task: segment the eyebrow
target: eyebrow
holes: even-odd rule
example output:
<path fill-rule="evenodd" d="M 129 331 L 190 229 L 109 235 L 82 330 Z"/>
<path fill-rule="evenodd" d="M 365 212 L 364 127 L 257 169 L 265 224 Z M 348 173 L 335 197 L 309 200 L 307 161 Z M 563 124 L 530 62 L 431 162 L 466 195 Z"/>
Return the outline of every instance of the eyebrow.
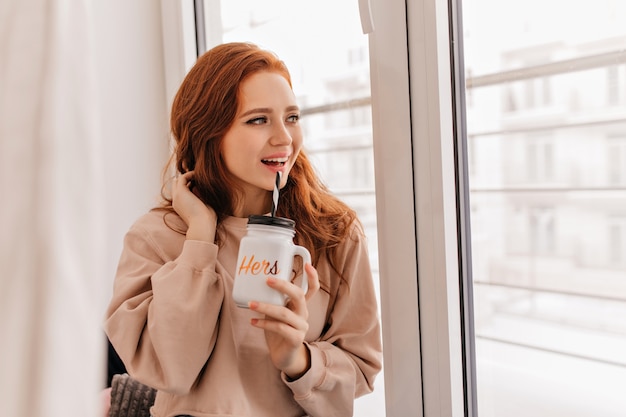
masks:
<path fill-rule="evenodd" d="M 241 114 L 240 117 L 245 117 L 252 114 L 261 113 L 271 113 L 274 111 L 270 108 L 255 108 L 248 110 Z M 299 107 L 294 105 L 292 106 L 288 106 L 285 110 L 288 112 L 295 111 L 299 111 Z"/>

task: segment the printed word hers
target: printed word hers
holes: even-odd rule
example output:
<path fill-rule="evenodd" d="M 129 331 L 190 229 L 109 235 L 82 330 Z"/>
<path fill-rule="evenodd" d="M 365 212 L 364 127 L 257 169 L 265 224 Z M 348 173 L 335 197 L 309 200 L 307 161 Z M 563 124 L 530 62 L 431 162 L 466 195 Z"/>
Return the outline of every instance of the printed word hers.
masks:
<path fill-rule="evenodd" d="M 256 261 L 254 259 L 254 255 L 252 255 L 248 261 L 246 256 L 244 256 L 239 267 L 238 274 L 246 274 L 257 275 L 261 274 L 268 275 L 276 275 L 280 274 L 280 270 L 278 268 L 278 260 L 274 261 L 272 265 L 268 260 Z"/>

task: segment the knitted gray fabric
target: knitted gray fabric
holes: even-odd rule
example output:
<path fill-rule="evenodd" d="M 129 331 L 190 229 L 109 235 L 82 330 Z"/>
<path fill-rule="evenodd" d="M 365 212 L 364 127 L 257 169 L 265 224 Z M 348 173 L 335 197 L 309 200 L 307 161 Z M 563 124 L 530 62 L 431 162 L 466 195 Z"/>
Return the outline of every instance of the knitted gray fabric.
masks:
<path fill-rule="evenodd" d="M 150 417 L 150 408 L 154 403 L 156 394 L 156 390 L 141 383 L 133 379 L 127 374 L 119 374 L 113 376 L 112 382 L 111 399 L 111 404 L 109 417 Z"/>

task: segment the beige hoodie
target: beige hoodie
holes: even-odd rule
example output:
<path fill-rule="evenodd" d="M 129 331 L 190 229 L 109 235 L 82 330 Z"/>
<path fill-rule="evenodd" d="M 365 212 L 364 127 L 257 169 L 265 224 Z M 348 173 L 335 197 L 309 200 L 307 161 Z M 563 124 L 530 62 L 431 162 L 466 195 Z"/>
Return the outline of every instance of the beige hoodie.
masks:
<path fill-rule="evenodd" d="M 343 283 L 323 257 L 317 266 L 318 275 L 341 285 L 324 286 L 308 303 L 310 325 L 305 341 L 311 353 L 311 367 L 303 376 L 291 382 L 272 365 L 262 330 L 250 325 L 250 319 L 257 313 L 236 306 L 231 296 L 239 242 L 246 232 L 247 219 L 230 217 L 223 221 L 222 246 L 200 241 L 185 240 L 185 223 L 174 213 L 165 214 L 164 210 L 152 210 L 137 221 L 127 233 L 115 280 L 113 296 L 107 312 L 105 330 L 132 377 L 159 390 L 151 412 L 154 417 L 169 417 L 186 414 L 196 417 L 220 416 L 247 417 L 293 417 L 307 415 L 313 417 L 352 416 L 354 398 L 372 391 L 374 378 L 381 369 L 381 347 L 379 317 L 365 238 L 360 227 L 353 224 L 351 236 L 337 251 L 337 266 L 347 281 Z M 329 311 L 330 292 L 336 292 L 336 301 Z"/>

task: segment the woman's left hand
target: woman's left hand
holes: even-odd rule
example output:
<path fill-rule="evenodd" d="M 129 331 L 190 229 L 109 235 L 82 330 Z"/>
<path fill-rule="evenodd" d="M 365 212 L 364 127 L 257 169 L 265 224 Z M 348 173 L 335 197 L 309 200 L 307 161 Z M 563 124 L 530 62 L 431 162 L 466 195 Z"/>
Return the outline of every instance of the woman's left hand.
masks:
<path fill-rule="evenodd" d="M 306 263 L 305 267 L 308 277 L 308 289 L 306 293 L 298 286 L 290 282 L 268 278 L 267 284 L 272 288 L 286 295 L 289 299 L 285 307 L 255 302 L 251 302 L 249 306 L 251 310 L 264 314 L 264 318 L 256 318 L 251 321 L 252 325 L 264 330 L 271 359 L 275 367 L 285 373 L 290 379 L 294 380 L 306 373 L 310 366 L 310 352 L 304 343 L 305 337 L 309 327 L 307 302 L 320 288 L 317 271 L 312 265 Z"/>

